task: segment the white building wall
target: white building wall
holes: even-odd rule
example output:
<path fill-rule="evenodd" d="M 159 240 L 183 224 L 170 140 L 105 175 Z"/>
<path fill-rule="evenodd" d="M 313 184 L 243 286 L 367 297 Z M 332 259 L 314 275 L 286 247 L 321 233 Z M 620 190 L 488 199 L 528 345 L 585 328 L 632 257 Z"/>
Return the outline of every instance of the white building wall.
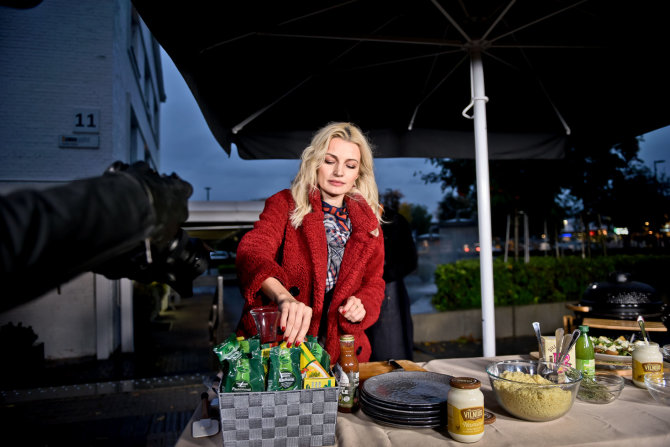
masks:
<path fill-rule="evenodd" d="M 3 81 L 0 90 L 2 105 L 0 112 L 0 130 L 3 136 L 0 154 L 0 180 L 63 181 L 100 174 L 100 167 L 112 162 L 112 127 L 111 88 L 113 57 L 111 41 L 112 31 L 110 20 L 112 1 L 81 2 L 62 0 L 50 0 L 28 10 L 14 10 L 4 7 L 0 12 L 0 68 Z M 96 149 L 63 149 L 58 146 L 58 136 L 72 133 L 75 118 L 74 113 L 79 108 L 100 109 L 100 147 Z"/>
<path fill-rule="evenodd" d="M 42 188 L 76 179 L 100 175 L 115 160 L 130 162 L 146 158 L 157 170 L 159 166 L 158 133 L 159 105 L 164 99 L 160 61 L 155 43 L 143 23 L 139 21 L 138 33 L 133 33 L 132 20 L 133 11 L 130 0 L 48 0 L 31 9 L 0 8 L 0 194 L 22 188 Z M 123 350 L 132 350 L 132 324 L 120 321 L 122 317 L 132 319 L 132 300 L 121 299 L 121 291 L 127 295 L 129 289 L 98 275 L 88 273 L 33 301 L 1 314 L 0 325 L 10 322 L 31 326 L 45 345 L 45 355 L 48 360 L 95 355 L 102 360 L 123 344 Z M 62 135 L 100 138 L 96 148 L 59 148 L 59 140 Z M 78 112 L 83 112 L 84 124 L 90 112 L 96 119 L 97 133 L 75 133 Z M 131 156 L 132 139 L 138 140 L 139 157 Z M 139 70 L 135 70 L 132 58 L 133 54 L 141 54 Z M 136 131 L 131 124 L 133 113 L 136 118 Z M 145 78 L 145 67 L 149 74 L 149 83 Z"/>
<path fill-rule="evenodd" d="M 0 314 L 0 326 L 11 322 L 16 325 L 20 322 L 25 326 L 31 326 L 39 338 L 37 342 L 44 342 L 46 359 L 62 359 L 96 355 L 96 349 L 97 329 L 95 313 L 95 302 L 90 292 L 94 287 L 94 274 L 84 274 L 61 286 L 58 290 L 54 290 L 38 298 Z"/>

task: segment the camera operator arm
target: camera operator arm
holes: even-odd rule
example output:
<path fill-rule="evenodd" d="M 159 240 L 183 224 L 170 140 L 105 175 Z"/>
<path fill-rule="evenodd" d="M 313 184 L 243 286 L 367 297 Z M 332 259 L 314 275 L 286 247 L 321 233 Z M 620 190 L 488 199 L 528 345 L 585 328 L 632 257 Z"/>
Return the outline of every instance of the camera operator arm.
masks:
<path fill-rule="evenodd" d="M 191 186 L 174 175 L 160 177 L 143 162 L 130 166 L 115 163 L 116 170 L 99 177 L 74 181 L 64 185 L 40 191 L 28 190 L 15 192 L 0 198 L 0 285 L 3 297 L 0 301 L 0 312 L 39 296 L 86 271 L 94 271 L 107 275 L 106 268 L 113 267 L 110 277 L 137 277 L 142 280 L 151 280 L 151 271 L 139 271 L 132 254 L 140 248 L 144 254 L 145 241 L 150 240 L 152 253 L 163 259 L 172 254 L 184 237 L 179 225 L 187 219 L 187 200 L 192 192 Z"/>
<path fill-rule="evenodd" d="M 104 176 L 97 178 L 76 181 L 60 186 L 41 191 L 19 191 L 0 198 L 0 283 L 6 292 L 0 303 L 0 309 L 4 310 L 42 294 L 105 261 L 130 249 L 149 235 L 154 226 L 155 217 L 149 200 L 141 185 L 131 180 Z"/>

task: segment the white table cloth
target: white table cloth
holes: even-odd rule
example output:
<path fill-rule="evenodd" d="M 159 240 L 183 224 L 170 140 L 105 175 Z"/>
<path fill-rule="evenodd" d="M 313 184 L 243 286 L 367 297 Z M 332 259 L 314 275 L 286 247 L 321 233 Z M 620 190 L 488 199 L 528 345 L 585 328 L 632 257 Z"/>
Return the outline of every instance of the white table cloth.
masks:
<path fill-rule="evenodd" d="M 558 446 L 628 446 L 635 445 L 647 447 L 656 446 L 670 447 L 670 406 L 661 405 L 654 400 L 647 390 L 638 388 L 628 378 L 620 397 L 614 402 L 603 405 L 588 403 L 576 400 L 570 412 L 557 420 L 546 422 L 528 422 L 509 415 L 496 402 L 485 369 L 490 361 L 529 358 L 525 356 L 505 356 L 493 358 L 470 358 L 440 359 L 421 364 L 426 370 L 455 376 L 464 376 L 478 378 L 482 383 L 486 409 L 495 414 L 497 421 L 485 427 L 485 436 L 475 445 L 497 447 L 527 445 Z M 359 410 L 353 414 L 338 413 L 336 436 L 336 447 L 356 447 L 391 446 L 404 447 L 415 446 L 426 447 L 463 444 L 451 439 L 445 428 L 408 429 L 396 428 L 379 424 Z M 191 419 L 177 443 L 177 447 L 198 446 L 214 446 L 219 447 L 223 445 L 220 433 L 212 437 L 194 439 L 191 435 Z M 199 417 L 200 407 L 194 413 L 194 418 Z"/>

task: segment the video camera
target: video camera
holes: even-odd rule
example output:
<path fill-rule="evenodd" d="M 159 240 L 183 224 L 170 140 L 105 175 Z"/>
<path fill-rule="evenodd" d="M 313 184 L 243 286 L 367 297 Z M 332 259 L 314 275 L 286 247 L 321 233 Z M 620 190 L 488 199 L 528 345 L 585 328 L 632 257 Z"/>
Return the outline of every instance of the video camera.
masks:
<path fill-rule="evenodd" d="M 193 295 L 193 281 L 208 269 L 209 261 L 209 250 L 201 240 L 196 238 L 189 238 L 187 232 L 180 227 L 175 237 L 162 248 L 157 247 L 152 243 L 142 242 L 135 248 L 95 269 L 95 271 L 111 279 L 118 279 L 124 277 L 145 283 L 157 282 L 169 285 L 183 297 L 189 297 Z"/>

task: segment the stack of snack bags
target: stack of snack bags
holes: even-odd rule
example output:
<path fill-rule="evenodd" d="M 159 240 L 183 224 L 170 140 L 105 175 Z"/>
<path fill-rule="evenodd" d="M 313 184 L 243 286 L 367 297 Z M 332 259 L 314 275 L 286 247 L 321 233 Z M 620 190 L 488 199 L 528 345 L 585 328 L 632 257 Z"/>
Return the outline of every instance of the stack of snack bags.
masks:
<path fill-rule="evenodd" d="M 336 385 L 334 377 L 330 373 L 330 356 L 313 336 L 307 336 L 307 340 L 299 346 L 288 347 L 285 342 L 280 344 L 274 343 L 261 344 L 257 336 L 246 339 L 231 334 L 226 341 L 212 348 L 219 360 L 223 373 L 221 392 L 245 392 L 297 390 L 305 388 L 317 388 L 332 387 Z"/>

